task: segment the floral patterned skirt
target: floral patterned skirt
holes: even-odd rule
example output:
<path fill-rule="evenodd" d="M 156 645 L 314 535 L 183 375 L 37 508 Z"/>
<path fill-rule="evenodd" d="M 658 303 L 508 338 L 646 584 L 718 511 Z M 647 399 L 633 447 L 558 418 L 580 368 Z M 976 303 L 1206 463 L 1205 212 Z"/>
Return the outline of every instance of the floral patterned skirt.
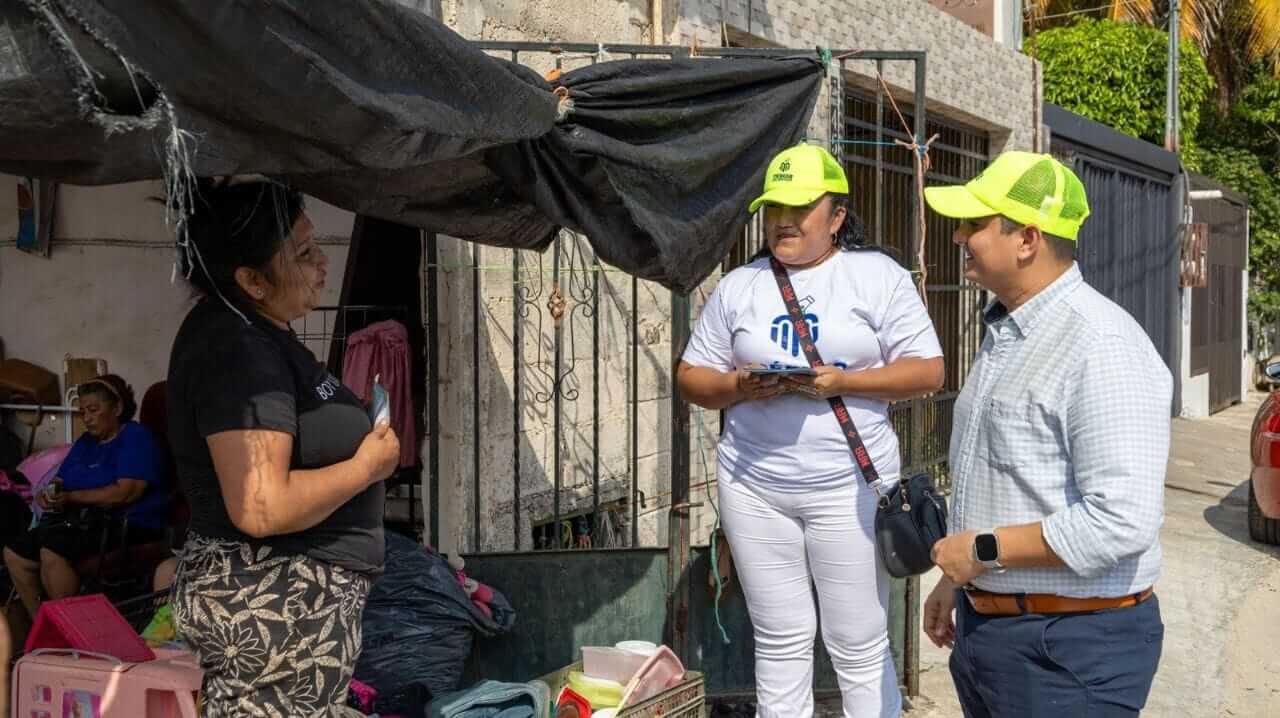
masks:
<path fill-rule="evenodd" d="M 275 718 L 362 716 L 344 703 L 361 645 L 361 618 L 371 585 L 368 577 L 303 556 L 275 552 L 270 548 L 190 535 L 181 553 L 172 603 L 177 636 L 191 647 L 204 669 L 204 714 L 210 718 L 268 717 Z"/>

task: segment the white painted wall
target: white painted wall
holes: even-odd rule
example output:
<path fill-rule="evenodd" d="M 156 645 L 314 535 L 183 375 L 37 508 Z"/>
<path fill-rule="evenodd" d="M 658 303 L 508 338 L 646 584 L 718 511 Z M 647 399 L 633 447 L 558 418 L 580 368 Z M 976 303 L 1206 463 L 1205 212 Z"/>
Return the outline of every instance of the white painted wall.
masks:
<path fill-rule="evenodd" d="M 1251 240 L 1250 224 L 1251 220 L 1251 209 L 1246 209 L 1245 267 L 1241 279 L 1242 285 L 1241 335 L 1242 339 L 1241 354 L 1242 367 L 1241 376 L 1241 399 L 1247 398 L 1252 388 L 1252 381 L 1254 372 L 1255 358 L 1249 350 L 1248 343 L 1249 331 L 1248 308 L 1248 299 L 1250 290 L 1249 263 Z"/>
<path fill-rule="evenodd" d="M 150 182 L 98 187 L 59 186 L 56 206 L 54 238 L 48 260 L 16 249 L 16 178 L 0 175 L 0 336 L 7 357 L 24 359 L 62 376 L 65 355 L 105 358 L 111 371 L 131 382 L 139 399 L 148 386 L 165 378 L 172 340 L 193 299 L 190 289 L 180 280 L 170 283 L 174 256 L 172 234 L 165 224 L 162 205 L 150 199 L 160 194 L 159 184 Z M 326 303 L 337 301 L 353 219 L 353 215 L 312 199 L 308 207 L 322 242 L 339 277 L 326 288 Z M 59 418 L 50 418 L 42 428 L 39 445 L 61 442 L 64 436 Z"/>
<path fill-rule="evenodd" d="M 1180 293 L 1181 300 L 1180 323 L 1181 402 L 1180 416 L 1187 418 L 1203 418 L 1209 416 L 1209 372 L 1191 376 L 1191 344 L 1192 288 L 1181 288 Z"/>

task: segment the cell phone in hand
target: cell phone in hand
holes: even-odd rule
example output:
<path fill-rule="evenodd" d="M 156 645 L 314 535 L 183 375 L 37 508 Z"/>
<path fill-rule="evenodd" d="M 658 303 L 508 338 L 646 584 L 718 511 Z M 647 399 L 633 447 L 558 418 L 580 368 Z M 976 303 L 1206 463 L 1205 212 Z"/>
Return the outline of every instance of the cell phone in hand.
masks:
<path fill-rule="evenodd" d="M 800 376 L 817 376 L 817 372 L 812 367 L 788 367 L 766 366 L 756 366 L 745 369 L 749 373 L 759 375 Z"/>
<path fill-rule="evenodd" d="M 372 387 L 372 394 L 369 412 L 370 418 L 374 426 L 383 423 L 389 424 L 391 420 L 389 400 L 389 394 L 380 382 L 380 375 L 375 375 Z"/>
<path fill-rule="evenodd" d="M 46 503 L 51 507 L 43 510 L 45 514 L 55 514 L 60 513 L 59 509 L 52 508 L 59 499 L 63 489 L 61 479 L 54 479 L 43 488 L 41 492 Z"/>

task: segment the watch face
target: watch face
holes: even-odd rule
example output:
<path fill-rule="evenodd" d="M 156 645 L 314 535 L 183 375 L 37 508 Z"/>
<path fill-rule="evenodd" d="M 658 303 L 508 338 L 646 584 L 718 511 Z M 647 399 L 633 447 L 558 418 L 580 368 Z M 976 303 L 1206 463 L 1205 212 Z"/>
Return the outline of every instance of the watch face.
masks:
<path fill-rule="evenodd" d="M 975 552 L 976 556 L 979 561 L 996 561 L 999 557 L 997 540 L 994 534 L 978 534 L 975 539 Z"/>

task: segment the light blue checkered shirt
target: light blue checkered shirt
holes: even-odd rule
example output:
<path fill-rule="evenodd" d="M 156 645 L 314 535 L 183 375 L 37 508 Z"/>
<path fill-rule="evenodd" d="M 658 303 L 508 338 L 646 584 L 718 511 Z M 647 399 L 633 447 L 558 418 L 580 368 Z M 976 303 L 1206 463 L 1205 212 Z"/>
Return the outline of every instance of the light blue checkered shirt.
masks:
<path fill-rule="evenodd" d="M 1158 537 L 1163 518 L 1164 483 L 1169 446 L 1172 376 L 1141 327 L 1126 311 L 1086 284 L 1076 266 L 1011 314 L 996 302 L 984 314 L 988 331 L 955 408 L 950 454 L 953 482 L 951 532 L 1042 522 L 1043 537 L 1069 568 L 1008 569 L 1003 575 L 988 572 L 973 582 L 977 589 L 1003 593 L 1047 593 L 1073 597 L 1117 597 L 1151 588 L 1159 575 L 1161 555 Z"/>

